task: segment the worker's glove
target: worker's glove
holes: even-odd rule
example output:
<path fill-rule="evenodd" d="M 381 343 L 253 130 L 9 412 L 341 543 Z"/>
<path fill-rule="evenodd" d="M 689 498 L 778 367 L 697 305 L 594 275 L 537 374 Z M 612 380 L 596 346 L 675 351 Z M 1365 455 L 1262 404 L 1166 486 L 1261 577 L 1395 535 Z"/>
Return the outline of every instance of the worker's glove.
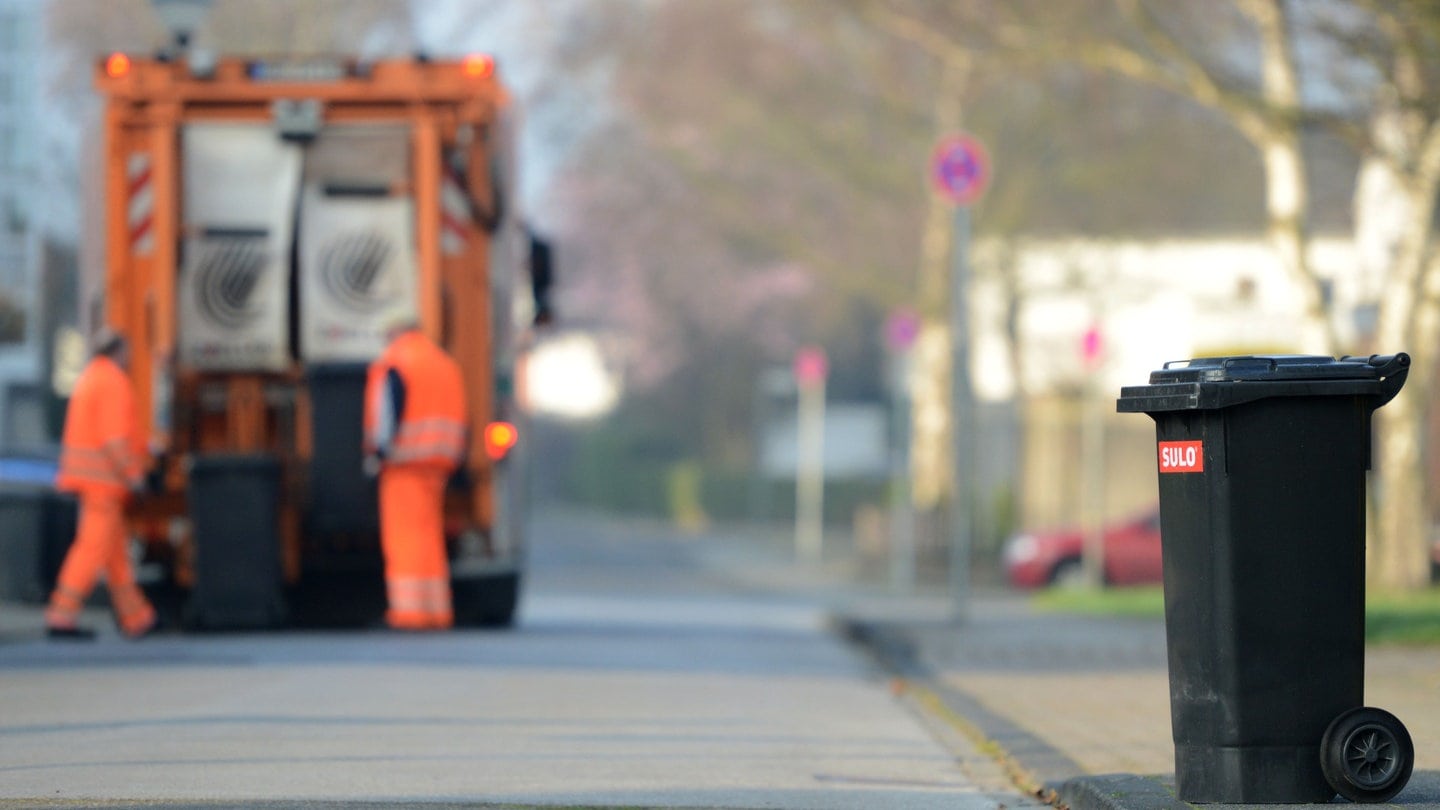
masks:
<path fill-rule="evenodd" d="M 362 465 L 363 470 L 366 476 L 371 477 L 377 477 L 381 468 L 381 461 L 379 457 L 373 454 L 365 456 Z"/>

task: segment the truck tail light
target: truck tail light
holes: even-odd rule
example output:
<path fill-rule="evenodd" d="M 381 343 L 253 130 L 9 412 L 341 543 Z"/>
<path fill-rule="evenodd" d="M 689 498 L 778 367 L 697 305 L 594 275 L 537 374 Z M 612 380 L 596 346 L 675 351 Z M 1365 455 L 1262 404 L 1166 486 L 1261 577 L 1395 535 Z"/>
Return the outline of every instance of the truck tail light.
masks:
<path fill-rule="evenodd" d="M 109 78 L 116 79 L 123 77 L 128 74 L 131 68 L 131 59 L 125 54 L 120 52 L 116 52 L 109 55 L 105 61 L 104 65 L 105 73 Z"/>
<path fill-rule="evenodd" d="M 463 57 L 462 68 L 466 77 L 473 79 L 488 79 L 495 73 L 495 58 L 489 54 L 475 53 Z"/>
<path fill-rule="evenodd" d="M 487 456 L 493 461 L 501 461 L 518 442 L 518 430 L 512 423 L 501 421 L 488 423 L 484 431 L 484 443 Z"/>

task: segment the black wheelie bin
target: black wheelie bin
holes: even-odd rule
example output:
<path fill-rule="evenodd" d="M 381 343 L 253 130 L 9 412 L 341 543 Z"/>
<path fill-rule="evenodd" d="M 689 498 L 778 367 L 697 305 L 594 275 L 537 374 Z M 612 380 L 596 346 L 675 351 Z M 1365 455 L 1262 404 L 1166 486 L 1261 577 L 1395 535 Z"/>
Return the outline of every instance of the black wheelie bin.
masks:
<path fill-rule="evenodd" d="M 77 522 L 77 499 L 73 493 L 55 491 L 53 484 L 57 465 L 55 459 L 45 454 L 0 457 L 0 601 L 11 599 L 28 603 L 45 603 L 54 587 L 58 573 L 74 536 Z"/>
<path fill-rule="evenodd" d="M 1371 414 L 1401 391 L 1410 366 L 1407 354 L 1368 357 L 1266 356 L 1206 358 L 1170 363 L 1151 373 L 1148 385 L 1122 388 L 1117 410 L 1151 415 L 1156 425 L 1168 663 L 1178 799 L 1189 802 L 1258 803 L 1328 803 L 1337 792 L 1354 801 L 1386 801 L 1404 787 L 1413 769 L 1413 745 L 1403 724 L 1388 712 L 1363 706 L 1366 473 L 1371 461 Z"/>
<path fill-rule="evenodd" d="M 281 487 L 281 466 L 278 459 L 267 455 L 228 454 L 201 456 L 194 459 L 189 474 L 189 508 L 195 534 L 195 583 L 184 609 L 184 624 L 195 629 L 223 630 L 268 628 L 284 624 L 288 617 L 281 564 L 279 503 Z"/>

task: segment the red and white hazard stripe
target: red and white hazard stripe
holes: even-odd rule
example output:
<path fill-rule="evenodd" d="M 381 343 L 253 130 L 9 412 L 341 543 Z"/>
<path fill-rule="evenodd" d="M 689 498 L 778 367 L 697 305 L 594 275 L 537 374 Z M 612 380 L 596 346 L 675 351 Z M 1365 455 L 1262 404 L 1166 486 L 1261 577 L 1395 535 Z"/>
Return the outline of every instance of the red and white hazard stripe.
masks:
<path fill-rule="evenodd" d="M 151 161 L 145 152 L 133 152 L 127 160 L 127 218 L 131 251 L 135 254 L 142 255 L 151 253 L 154 246 L 154 198 Z"/>
<path fill-rule="evenodd" d="M 470 236 L 471 220 L 471 211 L 468 199 L 458 179 L 452 172 L 447 170 L 444 174 L 441 187 L 441 246 L 443 255 L 452 256 L 462 254 L 465 250 Z"/>

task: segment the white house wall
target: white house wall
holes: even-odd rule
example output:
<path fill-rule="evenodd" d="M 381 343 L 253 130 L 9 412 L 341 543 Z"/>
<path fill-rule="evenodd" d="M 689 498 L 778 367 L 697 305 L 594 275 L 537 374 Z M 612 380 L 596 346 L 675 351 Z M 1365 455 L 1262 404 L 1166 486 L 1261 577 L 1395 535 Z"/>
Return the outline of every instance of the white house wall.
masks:
<path fill-rule="evenodd" d="M 1172 361 L 1218 353 L 1255 352 L 1323 353 L 1323 347 L 1299 345 L 1300 300 L 1267 242 L 1257 239 L 1130 241 L 1126 242 L 1074 240 L 1029 242 L 1014 250 L 1019 296 L 1020 368 L 1026 392 L 1038 396 L 1077 388 L 1090 372 L 1082 356 L 1082 338 L 1093 323 L 1100 328 L 1103 349 L 1093 384 L 1117 393 L 1121 386 L 1146 382 L 1150 371 Z M 977 352 L 972 367 L 977 396 L 990 401 L 1013 398 L 1016 391 L 1004 329 L 1004 298 L 996 243 L 978 245 L 972 260 L 976 269 L 971 302 Z M 1330 280 L 1337 330 L 1348 346 L 1357 344 L 1356 309 L 1375 300 L 1380 288 L 1373 275 L 1361 271 L 1354 245 L 1349 239 L 1329 238 L 1315 241 L 1310 255 L 1319 275 Z M 1405 347 L 1381 347 L 1385 352 Z"/>

